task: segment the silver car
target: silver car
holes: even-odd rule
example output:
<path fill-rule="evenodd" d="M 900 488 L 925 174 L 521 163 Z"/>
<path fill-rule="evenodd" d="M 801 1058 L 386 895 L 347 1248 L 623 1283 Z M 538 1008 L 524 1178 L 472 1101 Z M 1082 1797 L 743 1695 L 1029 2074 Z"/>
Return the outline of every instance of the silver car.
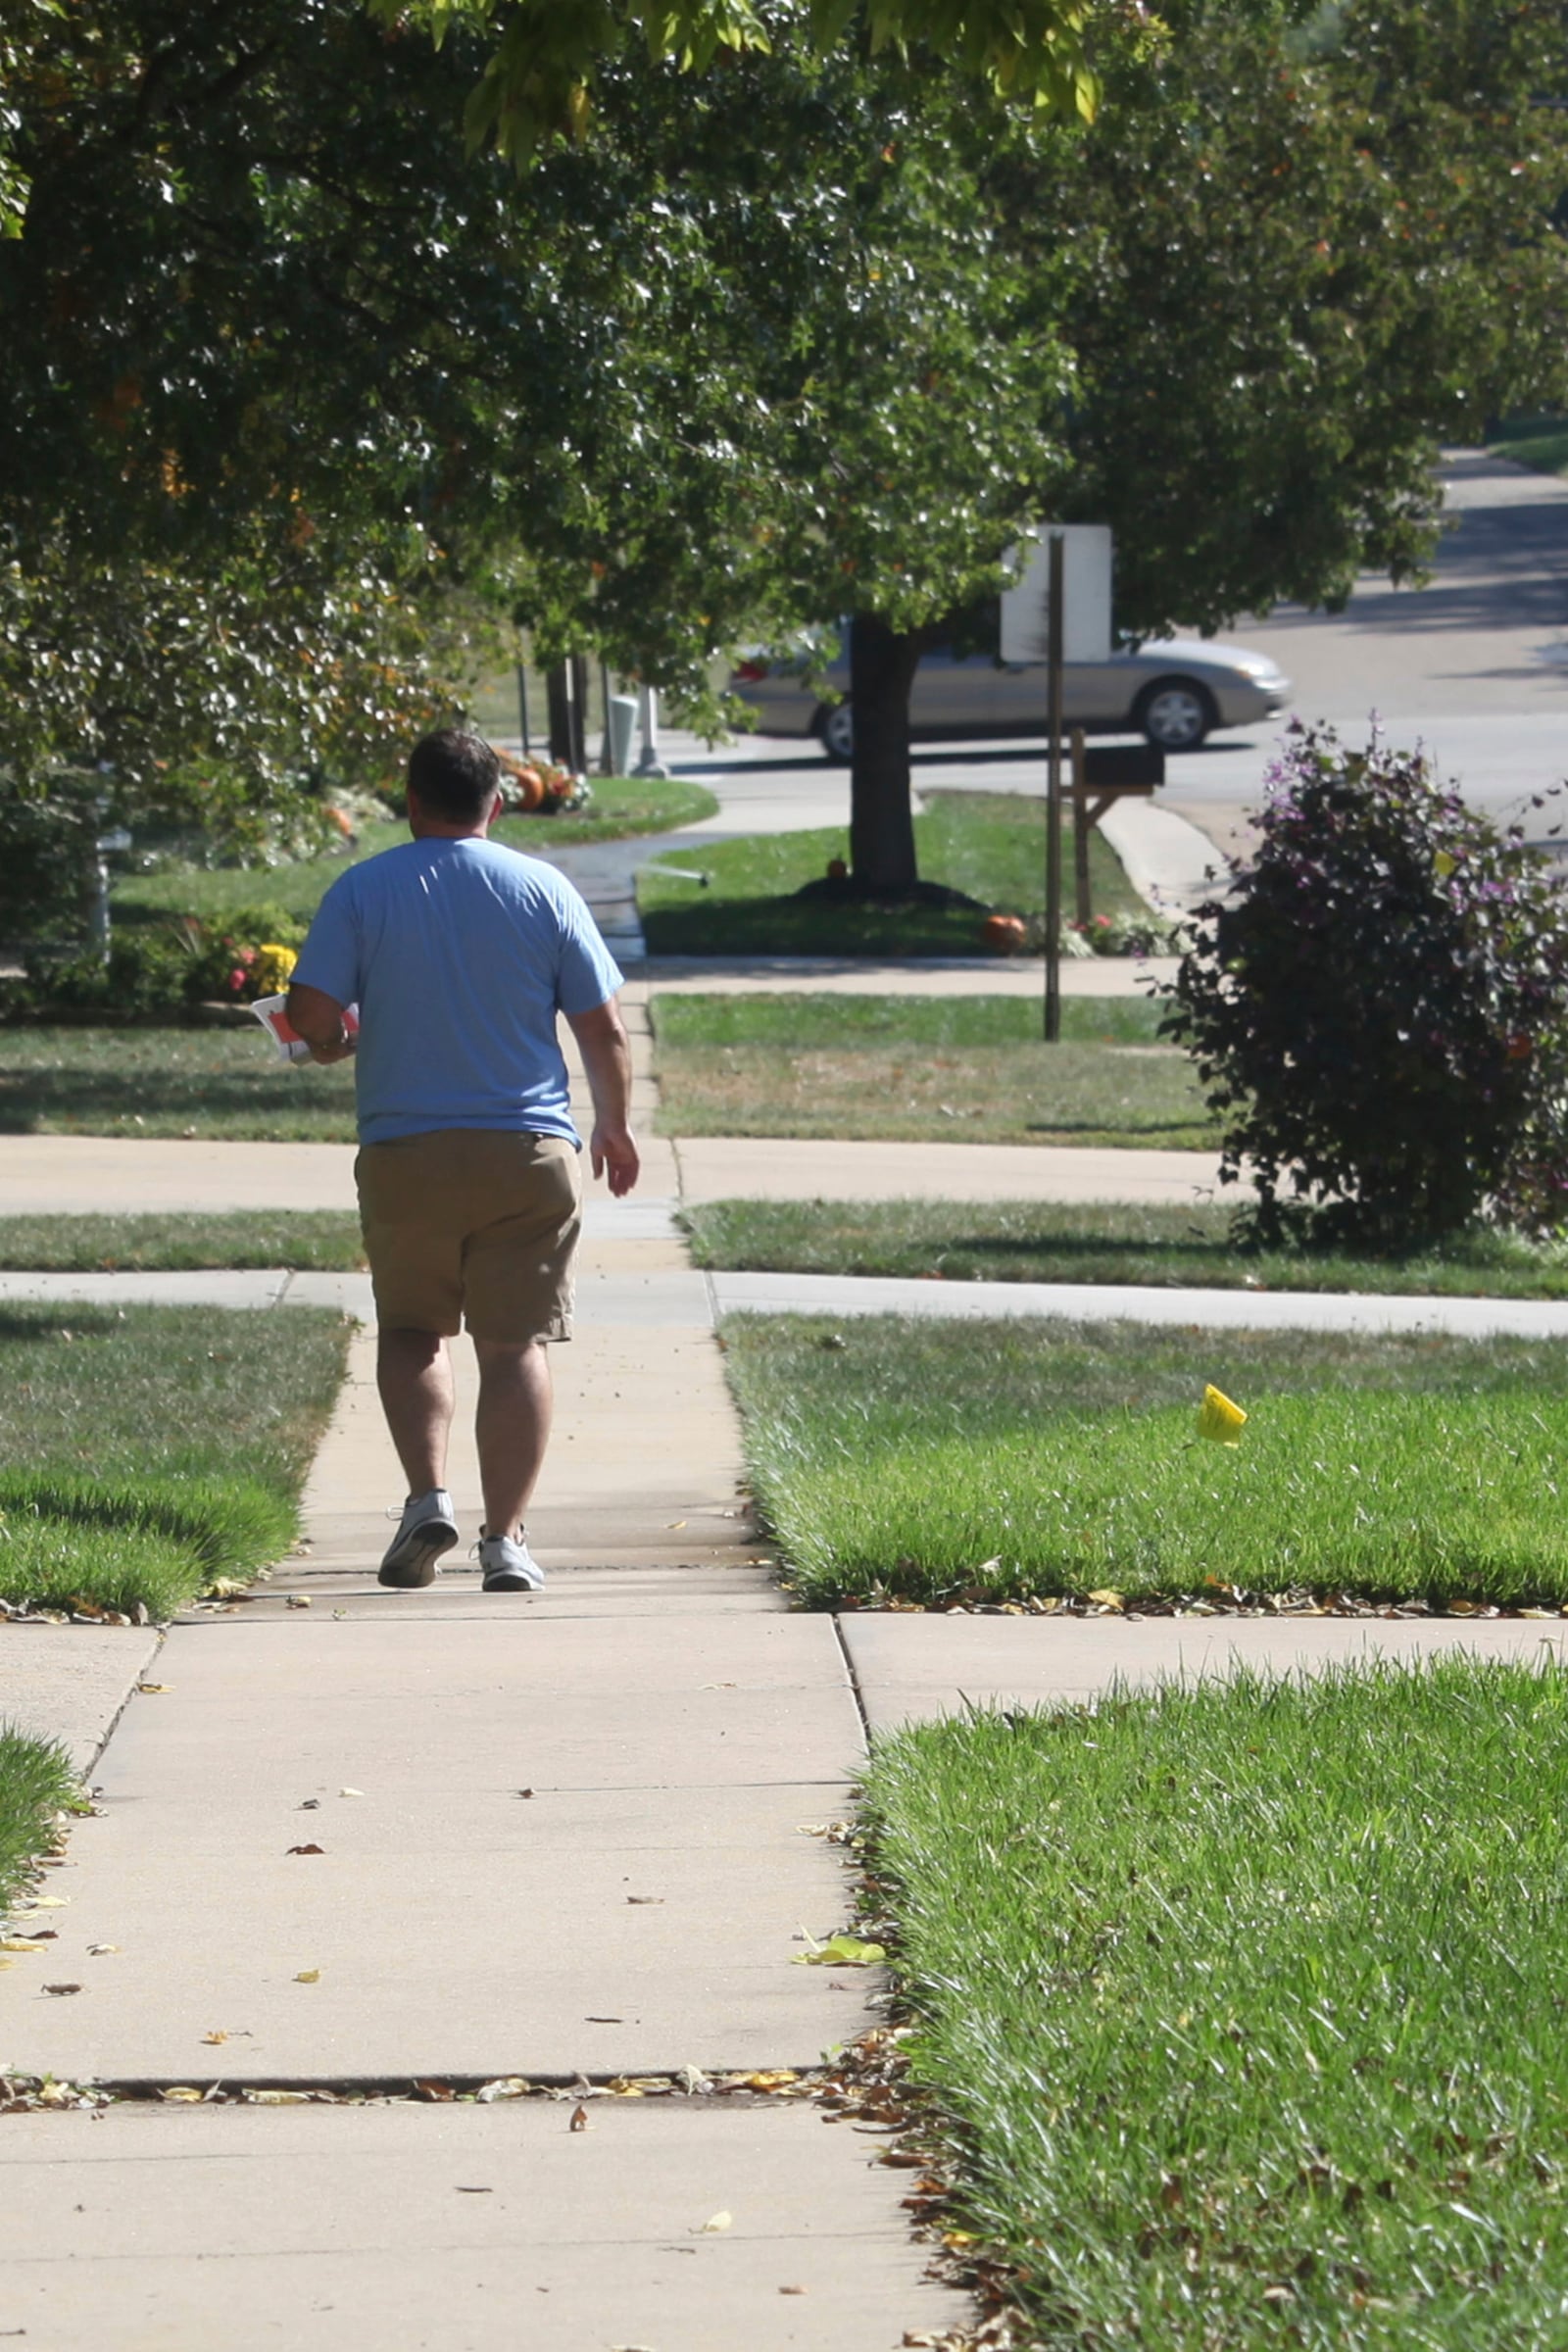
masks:
<path fill-rule="evenodd" d="M 1106 662 L 1066 664 L 1064 671 L 1064 721 L 1096 733 L 1137 732 L 1167 753 L 1196 749 L 1216 728 L 1254 724 L 1276 715 L 1292 699 L 1292 683 L 1268 656 L 1201 641 L 1173 638 L 1146 643 L 1140 651 L 1113 654 Z M 960 658 L 940 647 L 920 659 L 910 698 L 911 734 L 917 739 L 965 738 L 994 734 L 1041 735 L 1047 729 L 1047 673 L 1044 665 L 1006 666 L 984 652 Z M 823 674 L 825 694 L 808 688 L 787 666 L 760 656 L 742 662 L 731 675 L 730 689 L 757 710 L 759 732 L 797 737 L 814 735 L 829 760 L 848 762 L 853 749 L 853 721 L 849 694 L 848 646 Z"/>

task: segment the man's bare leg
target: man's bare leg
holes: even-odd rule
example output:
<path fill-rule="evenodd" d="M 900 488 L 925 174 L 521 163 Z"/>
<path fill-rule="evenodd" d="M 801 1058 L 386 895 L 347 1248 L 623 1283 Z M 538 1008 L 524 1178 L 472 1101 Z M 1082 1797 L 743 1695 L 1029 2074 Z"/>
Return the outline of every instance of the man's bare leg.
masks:
<path fill-rule="evenodd" d="M 546 1346 L 539 1341 L 517 1345 L 474 1338 L 480 1382 L 475 1427 L 487 1533 L 514 1537 L 522 1522 L 542 1465 L 552 1424 L 553 1386 Z"/>
<path fill-rule="evenodd" d="M 378 1390 L 388 1427 L 406 1476 L 408 1494 L 415 1497 L 445 1488 L 448 1439 L 454 1410 L 453 1377 L 446 1340 L 437 1334 L 407 1328 L 382 1328 L 378 1333 L 377 1369 Z"/>

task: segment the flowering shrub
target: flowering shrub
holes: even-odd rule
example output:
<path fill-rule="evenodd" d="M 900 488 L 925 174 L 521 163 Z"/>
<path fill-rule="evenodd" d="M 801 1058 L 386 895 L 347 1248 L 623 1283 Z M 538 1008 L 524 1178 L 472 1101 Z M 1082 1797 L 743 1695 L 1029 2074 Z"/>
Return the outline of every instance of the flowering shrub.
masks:
<path fill-rule="evenodd" d="M 1271 778 L 1255 857 L 1235 871 L 1228 896 L 1198 910 L 1199 935 L 1183 958 L 1162 1032 L 1186 1044 L 1224 1130 L 1223 1181 L 1234 1182 L 1251 1162 L 1259 1194 L 1243 1226 L 1266 1243 L 1289 1233 L 1381 1249 L 1416 1247 L 1482 1219 L 1542 1236 L 1568 1223 L 1568 925 L 1551 876 L 1516 827 L 1501 831 L 1439 782 L 1426 757 L 1371 742 L 1363 753 L 1345 750 L 1332 729 L 1298 725 Z"/>
<path fill-rule="evenodd" d="M 592 796 L 587 777 L 574 775 L 566 766 L 540 756 L 521 757 L 498 748 L 497 753 L 504 812 L 546 815 L 578 811 L 587 806 Z"/>

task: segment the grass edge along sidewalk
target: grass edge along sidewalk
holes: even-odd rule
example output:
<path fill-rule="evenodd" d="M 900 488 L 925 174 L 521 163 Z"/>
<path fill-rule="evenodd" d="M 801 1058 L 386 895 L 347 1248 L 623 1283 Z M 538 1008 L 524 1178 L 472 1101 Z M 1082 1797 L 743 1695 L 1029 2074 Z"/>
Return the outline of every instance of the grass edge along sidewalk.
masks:
<path fill-rule="evenodd" d="M 991 2309 L 1016 2321 L 999 2339 L 1045 2348 L 1155 2342 L 1166 2352 L 1313 2345 L 1364 2352 L 1558 2341 L 1566 2277 L 1560 2208 L 1568 2164 L 1568 2070 L 1563 2057 L 1562 1813 L 1568 1806 L 1568 1680 L 1562 1669 L 1448 1657 L 1425 1667 L 1342 1667 L 1293 1682 L 1248 1675 L 1047 1712 L 982 1713 L 884 1735 L 874 1744 L 862 1800 L 870 1932 L 890 1944 L 911 2119 L 905 2154 L 926 2165 L 911 2204 Z"/>
<path fill-rule="evenodd" d="M 1026 916 L 1044 911 L 1045 802 L 1036 796 L 958 791 L 925 793 L 913 826 L 921 877 L 965 893 L 977 906 L 873 905 L 845 896 L 798 897 L 801 888 L 826 876 L 831 859 L 848 859 L 850 836 L 843 826 L 746 836 L 667 854 L 639 869 L 637 901 L 649 952 L 654 955 L 829 955 L 839 956 L 971 956 L 980 950 L 985 908 Z M 1092 904 L 1098 915 L 1163 931 L 1162 922 L 1135 891 L 1114 852 L 1097 828 L 1090 837 Z M 1063 843 L 1070 872 L 1071 827 L 1063 824 Z"/>
<path fill-rule="evenodd" d="M 1160 1005 L 1141 997 L 1066 999 L 1060 1042 L 1043 1044 L 1039 1004 L 1014 995 L 695 994 L 660 989 L 651 1006 L 661 1097 L 660 1132 L 681 1136 L 736 1136 L 1216 1150 L 1219 1134 L 1203 1103 L 1192 1062 L 1181 1049 L 1156 1041 Z"/>
<path fill-rule="evenodd" d="M 385 820 L 365 824 L 351 847 L 273 866 L 195 867 L 171 862 L 148 873 L 128 875 L 116 883 L 112 900 L 117 920 L 137 924 L 172 922 L 189 914 L 220 926 L 226 914 L 258 906 L 275 907 L 296 921 L 308 921 L 327 887 L 350 865 L 409 840 L 407 823 L 389 813 Z M 547 858 L 552 850 L 630 839 L 654 839 L 717 814 L 719 803 L 706 787 L 686 779 L 594 779 L 592 804 L 582 814 L 502 817 L 494 838 L 523 853 Z"/>
<path fill-rule="evenodd" d="M 32 1862 L 53 1844 L 60 1815 L 80 1805 L 78 1779 L 64 1748 L 55 1742 L 37 1739 L 0 1721 L 0 1914 L 4 1913 L 27 1880 Z M 10 1965 L 0 1956 L 0 1966 Z"/>
<path fill-rule="evenodd" d="M 1243 1328 L 1219 1332 L 1086 1320 L 733 1314 L 720 1327 L 729 1380 L 742 1413 L 746 1461 L 760 1515 L 781 1547 L 787 1584 L 808 1607 L 1058 1605 L 1065 1599 L 1117 1608 L 1371 1604 L 1464 1614 L 1486 1606 L 1557 1612 L 1568 1606 L 1568 1529 L 1559 1491 L 1568 1445 L 1568 1351 L 1546 1342 Z M 1210 1381 L 1250 1414 L 1236 1447 L 1199 1440 L 1197 1410 Z"/>
<path fill-rule="evenodd" d="M 695 1263 L 705 1270 L 1009 1283 L 1104 1284 L 1278 1292 L 1558 1299 L 1568 1297 L 1568 1249 L 1538 1247 L 1508 1234 L 1481 1233 L 1402 1258 L 1354 1256 L 1341 1251 L 1266 1250 L 1238 1247 L 1230 1239 L 1235 1211 L 1222 1202 L 1163 1203 L 940 1200 L 913 1198 L 890 1200 L 727 1199 L 695 1204 L 680 1212 Z"/>
<path fill-rule="evenodd" d="M 0 1269 L 12 1271 L 120 1272 L 282 1268 L 299 1271 L 357 1271 L 366 1264 L 358 1218 L 351 1212 L 300 1210 L 237 1210 L 205 1214 L 68 1214 L 0 1216 Z"/>
<path fill-rule="evenodd" d="M 196 1308 L 10 1303 L 1 1311 L 9 1380 L 0 1399 L 0 1457 L 13 1466 L 0 1471 L 0 1599 L 9 1614 L 43 1611 L 99 1620 L 160 1620 L 206 1591 L 246 1580 L 289 1549 L 297 1535 L 299 1494 L 342 1380 L 350 1326 L 330 1310 L 300 1307 L 276 1317 Z"/>

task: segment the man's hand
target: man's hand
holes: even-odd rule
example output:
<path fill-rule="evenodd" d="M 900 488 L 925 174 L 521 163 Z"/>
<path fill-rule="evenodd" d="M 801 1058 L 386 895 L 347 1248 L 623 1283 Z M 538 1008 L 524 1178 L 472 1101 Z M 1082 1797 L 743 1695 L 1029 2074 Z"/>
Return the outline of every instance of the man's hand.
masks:
<path fill-rule="evenodd" d="M 612 1197 L 619 1198 L 629 1193 L 636 1184 L 640 1170 L 640 1157 L 636 1142 L 629 1128 L 598 1122 L 593 1129 L 589 1145 L 592 1172 L 595 1179 L 605 1174 Z"/>
<path fill-rule="evenodd" d="M 631 1059 L 629 1043 L 614 997 L 585 1014 L 565 1015 L 579 1048 L 594 1105 L 595 1121 L 589 1147 L 593 1176 L 606 1175 L 612 1198 L 629 1194 L 639 1177 L 639 1152 L 629 1125 L 631 1090 Z"/>
<path fill-rule="evenodd" d="M 323 1064 L 336 1063 L 353 1054 L 356 1043 L 346 1024 L 342 1005 L 322 992 L 302 984 L 290 984 L 284 1011 L 291 1026 L 311 1049 L 311 1061 Z"/>

